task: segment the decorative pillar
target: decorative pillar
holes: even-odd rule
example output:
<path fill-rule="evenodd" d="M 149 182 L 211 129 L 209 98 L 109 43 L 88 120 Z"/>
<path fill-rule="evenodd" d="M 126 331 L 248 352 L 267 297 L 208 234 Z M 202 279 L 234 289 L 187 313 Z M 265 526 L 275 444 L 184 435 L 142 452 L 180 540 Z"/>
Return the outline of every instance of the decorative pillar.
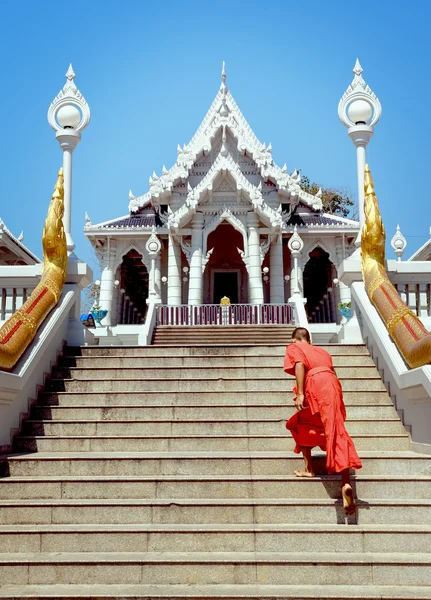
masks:
<path fill-rule="evenodd" d="M 66 84 L 53 101 L 48 110 L 48 121 L 50 125 L 56 132 L 56 137 L 63 152 L 64 196 L 64 210 L 63 223 L 68 253 L 73 252 L 75 245 L 72 238 L 71 229 L 72 176 L 72 154 L 81 138 L 81 131 L 85 129 L 90 120 L 90 109 L 85 99 L 74 84 L 75 74 L 71 64 L 66 74 Z"/>
<path fill-rule="evenodd" d="M 261 268 L 261 260 L 260 237 L 258 229 L 259 221 L 257 215 L 253 212 L 247 213 L 248 237 L 248 270 L 249 292 L 249 304 L 260 305 L 264 303 L 263 286 Z"/>
<path fill-rule="evenodd" d="M 103 258 L 103 268 L 101 276 L 99 303 L 102 309 L 108 311 L 104 321 L 103 325 L 108 326 L 112 326 L 113 293 L 114 291 L 114 276 L 113 263 L 115 256 L 115 243 L 108 236 L 107 243 Z"/>
<path fill-rule="evenodd" d="M 355 76 L 352 82 L 340 100 L 338 108 L 338 114 L 341 121 L 348 129 L 348 134 L 357 149 L 358 204 L 360 229 L 355 244 L 358 249 L 360 247 L 362 230 L 365 221 L 364 216 L 364 181 L 366 158 L 366 147 L 374 132 L 374 126 L 379 121 L 382 111 L 381 105 L 379 100 L 366 83 L 362 76 L 363 70 L 357 58 L 353 71 Z"/>
<path fill-rule="evenodd" d="M 334 283 L 338 291 L 337 306 L 338 303 L 347 304 L 351 303 L 351 292 L 349 287 L 341 281 L 334 279 Z M 335 248 L 337 264 L 336 263 L 337 271 L 342 263 L 346 257 L 346 252 L 344 234 L 343 234 L 342 238 L 339 237 L 335 239 Z M 337 310 L 337 321 L 338 323 L 339 314 Z"/>
<path fill-rule="evenodd" d="M 168 274 L 167 285 L 168 289 L 167 292 L 167 304 L 171 306 L 178 306 L 182 304 L 181 272 L 181 249 L 179 244 L 172 233 L 169 233 L 168 246 Z"/>
<path fill-rule="evenodd" d="M 288 247 L 291 253 L 293 259 L 292 264 L 290 282 L 291 280 L 291 295 L 297 295 L 304 296 L 302 269 L 299 263 L 299 260 L 302 255 L 302 251 L 304 246 L 304 242 L 297 232 L 297 227 L 295 224 L 293 235 L 289 238 Z"/>
<path fill-rule="evenodd" d="M 273 304 L 282 304 L 285 302 L 284 291 L 284 280 L 283 257 L 282 237 L 281 234 L 275 234 L 272 240 L 270 248 L 270 302 Z"/>
<path fill-rule="evenodd" d="M 192 223 L 192 236 L 190 254 L 189 290 L 188 303 L 190 305 L 201 305 L 203 300 L 203 283 L 202 260 L 203 230 L 203 224 L 204 218 L 202 213 L 195 213 Z"/>
<path fill-rule="evenodd" d="M 151 259 L 151 264 L 149 276 L 149 295 L 146 303 L 154 303 L 161 304 L 161 299 L 160 290 L 161 286 L 160 259 L 161 243 L 156 234 L 156 228 L 153 226 L 151 235 L 147 242 L 145 247 Z"/>

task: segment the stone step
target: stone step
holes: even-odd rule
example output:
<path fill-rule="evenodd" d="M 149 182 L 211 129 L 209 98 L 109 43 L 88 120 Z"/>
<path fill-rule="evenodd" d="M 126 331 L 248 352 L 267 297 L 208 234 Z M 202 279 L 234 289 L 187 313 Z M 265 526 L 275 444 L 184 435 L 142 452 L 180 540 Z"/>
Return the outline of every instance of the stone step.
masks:
<path fill-rule="evenodd" d="M 291 390 L 275 391 L 244 391 L 230 392 L 226 391 L 216 392 L 193 391 L 185 392 L 154 392 L 142 391 L 128 392 L 124 391 L 110 392 L 100 392 L 96 390 L 91 392 L 81 392 L 43 391 L 39 393 L 39 402 L 53 407 L 58 405 L 74 407 L 79 405 L 92 406 L 101 406 L 106 407 L 139 405 L 149 408 L 168 405 L 175 406 L 194 406 L 206 404 L 210 407 L 217 405 L 229 406 L 240 404 L 247 406 L 258 405 L 265 406 L 277 402 L 287 406 L 292 405 L 294 396 Z M 389 406 L 393 406 L 386 390 L 374 391 L 359 389 L 355 391 L 343 390 L 344 403 L 348 406 L 355 404 Z"/>
<path fill-rule="evenodd" d="M 132 410 L 124 420 L 45 420 L 41 421 L 31 420 L 24 421 L 22 429 L 22 436 L 86 436 L 165 436 L 191 436 L 195 434 L 208 436 L 215 435 L 224 436 L 286 435 L 285 425 L 287 413 L 292 413 L 296 411 L 290 407 L 284 410 L 284 418 L 278 419 L 254 419 L 246 416 L 246 420 L 226 420 L 222 418 L 203 420 L 137 420 Z M 373 419 L 363 420 L 348 420 L 347 425 L 348 432 L 353 435 L 368 434 L 379 435 L 392 434 L 404 434 L 406 430 L 400 420 L 395 418 L 383 420 Z"/>
<path fill-rule="evenodd" d="M 34 405 L 31 410 L 32 419 L 36 421 L 102 421 L 108 423 L 112 421 L 150 422 L 167 421 L 209 422 L 222 420 L 226 421 L 285 420 L 297 411 L 293 403 L 284 403 L 248 406 L 239 405 L 216 405 L 178 406 L 167 405 L 149 406 L 135 405 L 121 406 L 109 406 L 101 405 L 97 406 L 79 405 L 71 407 L 67 406 L 56 406 Z M 384 421 L 391 423 L 397 422 L 403 428 L 392 405 L 359 405 L 348 404 L 347 414 L 349 422 L 373 420 L 377 422 Z M 30 421 L 26 421 L 25 426 L 30 426 Z"/>
<path fill-rule="evenodd" d="M 117 379 L 84 380 L 70 379 L 52 379 L 47 382 L 47 389 L 51 391 L 79 391 L 84 393 L 94 391 L 100 392 L 111 391 L 133 392 L 138 391 L 159 391 L 167 394 L 173 392 L 230 391 L 234 392 L 249 391 L 267 391 L 284 392 L 291 391 L 294 379 L 283 376 L 277 378 L 273 377 L 269 379 L 257 378 L 229 378 L 221 376 L 217 379 L 206 379 L 201 373 L 201 378 L 185 379 L 173 379 L 169 380 L 152 378 L 148 379 L 135 379 L 127 378 L 127 380 Z M 357 378 L 341 377 L 343 390 L 348 391 L 366 390 L 373 391 L 383 391 L 387 390 L 379 377 Z"/>
<path fill-rule="evenodd" d="M 16 451 L 58 452 L 188 452 L 198 451 L 202 453 L 228 451 L 234 452 L 275 451 L 293 451 L 295 444 L 294 440 L 280 423 L 281 435 L 178 435 L 166 436 L 162 435 L 140 436 L 136 435 L 64 436 L 15 436 L 13 444 Z M 410 450 L 410 439 L 408 433 L 388 434 L 370 434 L 354 434 L 352 437 L 358 452 L 365 450 L 375 451 Z"/>
<path fill-rule="evenodd" d="M 98 357 L 121 356 L 125 357 L 136 356 L 144 357 L 189 356 L 200 356 L 204 355 L 211 356 L 262 356 L 275 356 L 284 357 L 286 348 L 286 344 L 276 345 L 271 344 L 261 347 L 254 347 L 237 345 L 233 347 L 226 347 L 222 344 L 215 346 L 210 346 L 206 347 L 205 344 L 198 346 L 188 346 L 184 345 L 173 348 L 169 346 L 164 347 L 144 346 L 65 346 L 62 353 L 66 356 L 87 356 Z M 326 350 L 333 356 L 341 356 L 362 354 L 368 356 L 369 352 L 364 344 L 328 344 L 317 346 Z"/>
<path fill-rule="evenodd" d="M 166 367 L 156 370 L 152 367 L 95 368 L 91 367 L 79 368 L 72 367 L 68 368 L 53 368 L 52 373 L 53 379 L 89 380 L 93 381 L 108 380 L 146 380 L 150 379 L 173 380 L 183 380 L 198 379 L 202 380 L 204 375 L 205 382 L 221 379 L 245 379 L 252 381 L 259 379 L 278 379 L 285 378 L 294 381 L 293 377 L 283 373 L 282 365 L 275 367 L 237 367 L 233 366 L 215 367 L 206 370 L 201 367 Z M 345 378 L 371 379 L 380 377 L 375 366 L 345 366 L 335 368 L 335 372 L 340 379 Z"/>
<path fill-rule="evenodd" d="M 181 600 L 185 598 L 196 600 L 345 600 L 431 600 L 431 585 L 418 586 L 406 585 L 390 585 L 386 586 L 376 585 L 287 585 L 253 584 L 234 584 L 186 585 L 126 584 L 95 584 L 19 585 L 4 585 L 0 590 L 0 599 L 5 600 L 14 600 L 31 597 L 40 600 L 63 600 Z M 351 570 L 347 564 L 346 569 Z"/>
<path fill-rule="evenodd" d="M 279 356 L 268 355 L 252 356 L 234 356 L 228 355 L 210 356 L 206 355 L 182 356 L 124 356 L 120 355 L 103 357 L 91 356 L 74 357 L 70 356 L 63 356 L 59 358 L 59 365 L 64 368 L 70 367 L 87 368 L 114 368 L 131 367 L 136 368 L 145 367 L 149 368 L 174 367 L 206 368 L 221 367 L 249 367 L 256 368 L 265 367 L 282 368 L 284 354 Z M 362 354 L 341 356 L 334 356 L 333 361 L 335 367 L 350 366 L 366 366 L 375 367 L 371 356 Z"/>
<path fill-rule="evenodd" d="M 210 556 L 206 553 L 190 552 L 184 554 L 169 552 L 142 552 L 88 552 L 84 554 L 71 552 L 54 553 L 47 552 L 10 555 L 0 554 L 0 579 L 3 585 L 13 585 L 40 584 L 51 585 L 66 581 L 76 585 L 84 580 L 90 580 L 92 584 L 133 584 L 144 583 L 178 585 L 188 585 L 190 593 L 194 596 L 197 580 L 202 585 L 214 584 L 238 587 L 238 583 L 260 585 L 270 581 L 274 584 L 282 585 L 292 581 L 307 581 L 309 586 L 318 585 L 350 585 L 353 593 L 356 585 L 365 586 L 400 584 L 398 585 L 425 585 L 430 583 L 429 574 L 431 563 L 429 554 L 400 554 L 398 559 L 389 553 L 349 553 L 342 560 L 339 553 L 323 552 L 298 553 L 294 552 L 214 552 Z"/>
<path fill-rule="evenodd" d="M 0 500 L 0 525 L 41 524 L 180 524 L 215 524 L 286 524 L 290 523 L 313 524 L 328 524 L 345 523 L 346 517 L 344 513 L 341 499 L 213 499 L 209 498 L 197 499 L 166 498 L 168 499 L 70 499 L 48 500 Z M 386 499 L 382 500 L 362 498 L 357 501 L 357 513 L 346 520 L 350 523 L 357 523 L 361 525 L 384 524 L 408 524 L 412 525 L 429 524 L 431 520 L 431 500 Z"/>
<path fill-rule="evenodd" d="M 207 475 L 198 476 L 186 475 L 129 476 L 125 475 L 110 476 L 82 475 L 11 477 L 1 479 L 0 492 L 0 500 L 39 499 L 156 499 L 201 499 L 205 498 L 218 499 L 228 498 L 249 499 L 261 498 L 276 499 L 335 499 L 341 498 L 340 476 L 325 475 L 309 479 L 296 478 L 293 474 L 273 475 Z M 356 497 L 362 498 L 386 500 L 390 498 L 413 500 L 430 499 L 431 475 L 362 475 L 360 470 L 351 478 Z M 364 470 L 369 470 L 366 462 Z"/>
<path fill-rule="evenodd" d="M 297 552 L 307 552 L 312 548 L 324 548 L 324 551 L 343 554 L 368 552 L 413 553 L 428 553 L 431 557 L 431 525 L 385 525 L 302 524 L 274 524 L 260 525 L 250 524 L 234 525 L 230 524 L 192 525 L 181 524 L 157 525 L 116 525 L 112 524 L 106 525 L 0 525 L 0 548 L 7 548 L 8 553 L 21 552 L 98 552 L 102 547 L 105 552 L 170 552 L 174 547 L 176 552 L 218 552 L 222 547 L 225 552 L 290 552 L 293 548 Z"/>
<path fill-rule="evenodd" d="M 107 453 L 85 452 L 14 454 L 0 456 L 0 476 L 63 476 L 67 475 L 86 476 L 158 475 L 190 476 L 252 475 L 277 475 L 288 476 L 303 465 L 302 459 L 291 452 L 206 452 L 203 456 L 202 452 L 172 452 L 168 453 L 152 452 L 112 452 Z M 363 465 L 362 473 L 367 476 L 380 475 L 402 475 L 431 476 L 431 455 L 423 455 L 408 451 L 361 451 L 361 458 Z M 316 453 L 314 463 L 316 473 L 325 473 L 325 454 Z"/>

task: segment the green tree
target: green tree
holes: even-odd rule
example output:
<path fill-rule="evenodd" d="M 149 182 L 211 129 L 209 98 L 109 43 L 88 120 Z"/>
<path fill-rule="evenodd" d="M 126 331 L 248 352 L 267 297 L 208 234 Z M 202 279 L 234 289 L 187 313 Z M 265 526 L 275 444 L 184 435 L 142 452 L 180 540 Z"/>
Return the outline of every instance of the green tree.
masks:
<path fill-rule="evenodd" d="M 307 176 L 302 176 L 300 186 L 304 191 L 313 195 L 317 194 L 320 188 L 322 188 L 322 200 L 324 212 L 343 217 L 354 219 L 356 218 L 358 213 L 356 205 L 349 190 L 337 188 L 324 188 L 315 182 L 311 182 Z"/>

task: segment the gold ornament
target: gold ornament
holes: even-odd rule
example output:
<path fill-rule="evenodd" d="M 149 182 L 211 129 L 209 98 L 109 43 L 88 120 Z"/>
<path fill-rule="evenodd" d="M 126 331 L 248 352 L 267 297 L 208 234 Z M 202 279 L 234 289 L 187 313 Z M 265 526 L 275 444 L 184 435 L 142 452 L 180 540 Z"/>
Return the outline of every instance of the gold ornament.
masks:
<path fill-rule="evenodd" d="M 391 337 L 397 346 L 404 359 L 410 368 L 415 368 L 431 363 L 431 335 L 420 320 L 401 299 L 388 277 L 385 264 L 385 233 L 369 167 L 366 164 L 365 173 L 365 202 L 364 206 L 365 220 L 361 241 L 361 250 L 362 270 L 365 287 L 372 303 L 376 308 L 385 324 Z"/>
<path fill-rule="evenodd" d="M 64 186 L 63 169 L 60 169 L 52 198 L 48 210 L 43 232 L 42 241 L 44 253 L 44 259 L 41 280 L 25 303 L 6 322 L 0 330 L 0 369 L 11 370 L 34 338 L 37 331 L 49 312 L 55 307 L 60 297 L 66 276 L 68 259 L 67 254 L 66 239 L 63 227 L 64 199 Z"/>

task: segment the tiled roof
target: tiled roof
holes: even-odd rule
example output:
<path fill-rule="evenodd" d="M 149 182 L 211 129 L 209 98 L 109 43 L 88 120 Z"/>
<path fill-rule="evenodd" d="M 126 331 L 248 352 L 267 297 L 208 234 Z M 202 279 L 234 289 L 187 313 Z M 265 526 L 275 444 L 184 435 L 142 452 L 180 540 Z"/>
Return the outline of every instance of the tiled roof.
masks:
<path fill-rule="evenodd" d="M 128 217 L 117 220 L 105 225 L 101 225 L 100 228 L 150 228 L 155 225 L 157 226 L 161 226 L 164 224 L 159 219 L 158 215 L 154 214 L 139 214 L 137 215 L 129 215 Z"/>
<path fill-rule="evenodd" d="M 287 225 L 297 225 L 298 227 L 311 226 L 346 226 L 346 222 L 336 217 L 329 217 L 324 215 L 318 214 L 301 214 L 293 213 L 287 222 Z"/>

